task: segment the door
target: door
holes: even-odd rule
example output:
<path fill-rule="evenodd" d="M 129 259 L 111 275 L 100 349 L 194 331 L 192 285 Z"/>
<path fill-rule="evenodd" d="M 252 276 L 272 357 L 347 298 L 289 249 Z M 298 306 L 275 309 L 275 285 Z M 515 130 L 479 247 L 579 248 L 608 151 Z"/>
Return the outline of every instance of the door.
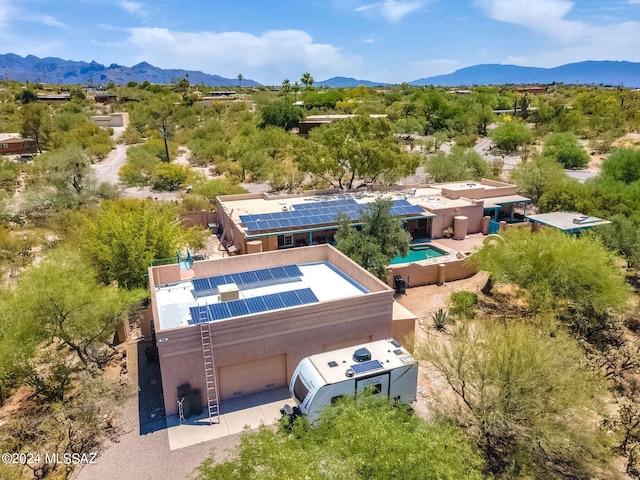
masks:
<path fill-rule="evenodd" d="M 220 367 L 218 370 L 218 380 L 220 399 L 228 399 L 262 391 L 287 386 L 286 354 L 281 354 L 256 360 Z"/>

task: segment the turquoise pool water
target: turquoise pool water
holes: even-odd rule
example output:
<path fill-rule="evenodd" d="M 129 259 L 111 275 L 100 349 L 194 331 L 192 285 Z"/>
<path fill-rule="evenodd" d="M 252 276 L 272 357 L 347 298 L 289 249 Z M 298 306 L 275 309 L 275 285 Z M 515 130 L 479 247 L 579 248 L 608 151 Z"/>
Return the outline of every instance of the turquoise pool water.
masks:
<path fill-rule="evenodd" d="M 394 265 L 395 264 L 409 263 L 427 259 L 440 257 L 445 255 L 447 253 L 435 247 L 428 245 L 412 245 L 407 255 L 402 257 L 398 256 L 391 260 L 390 264 Z"/>

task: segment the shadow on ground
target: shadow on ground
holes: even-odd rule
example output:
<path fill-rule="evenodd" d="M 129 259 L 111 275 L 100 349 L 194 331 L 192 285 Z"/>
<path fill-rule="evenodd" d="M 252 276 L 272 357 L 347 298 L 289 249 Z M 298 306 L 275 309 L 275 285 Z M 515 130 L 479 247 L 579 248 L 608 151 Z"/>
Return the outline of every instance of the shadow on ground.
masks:
<path fill-rule="evenodd" d="M 159 363 L 157 359 L 147 359 L 145 352 L 146 348 L 152 346 L 152 341 L 139 341 L 137 345 L 138 379 L 138 403 L 139 425 L 140 435 L 148 434 L 160 430 L 166 429 L 166 425 L 162 387 Z"/>

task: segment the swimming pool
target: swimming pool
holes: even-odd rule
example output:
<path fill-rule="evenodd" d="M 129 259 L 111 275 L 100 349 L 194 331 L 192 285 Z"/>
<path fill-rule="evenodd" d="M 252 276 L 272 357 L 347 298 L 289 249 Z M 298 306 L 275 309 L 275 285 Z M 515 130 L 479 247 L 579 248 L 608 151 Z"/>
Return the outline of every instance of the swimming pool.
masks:
<path fill-rule="evenodd" d="M 411 245 L 408 254 L 405 256 L 398 256 L 391 260 L 390 265 L 415 262 L 422 260 L 440 257 L 448 254 L 446 252 L 428 244 L 420 244 L 418 245 Z"/>

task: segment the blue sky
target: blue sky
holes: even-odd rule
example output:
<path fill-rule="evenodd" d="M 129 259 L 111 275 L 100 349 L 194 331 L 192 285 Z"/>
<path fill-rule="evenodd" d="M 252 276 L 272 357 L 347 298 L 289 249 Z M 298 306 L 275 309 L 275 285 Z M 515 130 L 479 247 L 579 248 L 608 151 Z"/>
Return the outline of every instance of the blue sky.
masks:
<path fill-rule="evenodd" d="M 158 67 L 197 70 L 232 78 L 239 74 L 263 84 L 281 84 L 285 78 L 294 83 L 306 71 L 317 81 L 339 76 L 395 83 L 451 72 L 463 67 L 484 63 L 497 63 L 547 67 L 585 60 L 624 60 L 640 62 L 640 0 L 281 0 L 202 1 L 190 0 L 0 0 L 0 53 L 59 57 L 65 59 L 131 66 L 144 60 Z"/>

